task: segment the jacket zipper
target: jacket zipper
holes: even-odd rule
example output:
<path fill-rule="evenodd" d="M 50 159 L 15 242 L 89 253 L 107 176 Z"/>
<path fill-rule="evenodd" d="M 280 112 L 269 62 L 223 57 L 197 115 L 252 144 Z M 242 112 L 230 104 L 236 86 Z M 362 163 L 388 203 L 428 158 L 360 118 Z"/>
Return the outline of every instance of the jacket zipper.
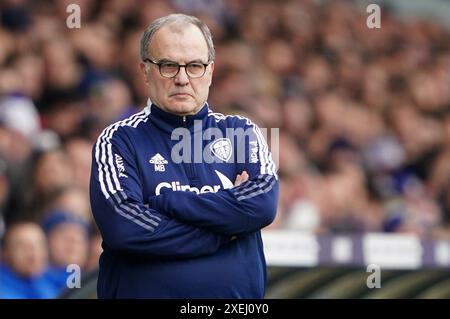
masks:
<path fill-rule="evenodd" d="M 190 163 L 186 163 L 187 173 L 189 180 L 193 184 L 195 184 L 197 179 L 196 176 L 195 169 L 193 161 L 194 160 L 194 156 L 192 146 L 194 145 L 193 142 L 193 137 L 191 137 L 191 154 Z M 187 123 L 186 116 L 183 116 L 183 124 L 186 129 L 187 127 Z M 195 185 L 190 185 L 193 186 Z"/>

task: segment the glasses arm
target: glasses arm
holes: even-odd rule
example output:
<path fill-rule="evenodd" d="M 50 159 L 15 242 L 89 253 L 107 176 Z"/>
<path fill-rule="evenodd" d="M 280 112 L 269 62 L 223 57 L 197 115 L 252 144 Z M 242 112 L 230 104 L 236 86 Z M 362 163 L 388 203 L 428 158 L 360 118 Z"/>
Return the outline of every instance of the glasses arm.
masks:
<path fill-rule="evenodd" d="M 144 62 L 148 62 L 159 66 L 160 64 L 160 62 L 156 62 L 148 58 L 147 58 L 142 61 Z"/>

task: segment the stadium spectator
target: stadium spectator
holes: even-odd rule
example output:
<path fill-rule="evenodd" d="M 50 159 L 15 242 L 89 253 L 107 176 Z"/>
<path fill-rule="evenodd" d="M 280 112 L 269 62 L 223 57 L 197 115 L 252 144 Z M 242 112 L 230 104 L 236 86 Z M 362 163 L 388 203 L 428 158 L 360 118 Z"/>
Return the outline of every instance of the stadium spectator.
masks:
<path fill-rule="evenodd" d="M 48 280 L 45 275 L 46 268 L 48 260 L 48 255 L 45 235 L 39 225 L 32 222 L 17 222 L 8 226 L 2 245 L 2 263 L 0 266 L 0 298 L 25 299 L 31 298 L 35 299 L 44 298 L 54 298 L 57 294 L 57 292 Z"/>
<path fill-rule="evenodd" d="M 72 265 L 77 265 L 82 270 L 84 270 L 87 262 L 90 247 L 89 240 L 90 233 L 89 228 L 89 224 L 80 217 L 71 213 L 62 211 L 52 211 L 45 218 L 42 226 L 47 237 L 49 256 L 49 269 L 45 272 L 45 277 L 59 294 L 67 287 L 67 279 L 70 274 L 67 270 L 67 266 Z"/>

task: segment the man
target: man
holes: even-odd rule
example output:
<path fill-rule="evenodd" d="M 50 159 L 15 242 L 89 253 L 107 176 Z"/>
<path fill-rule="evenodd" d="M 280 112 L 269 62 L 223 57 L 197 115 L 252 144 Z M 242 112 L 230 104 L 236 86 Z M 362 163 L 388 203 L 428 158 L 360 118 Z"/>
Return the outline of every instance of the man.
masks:
<path fill-rule="evenodd" d="M 2 247 L 3 253 L 3 264 L 0 264 L 0 299 L 27 299 L 52 298 L 56 297 L 58 292 L 47 279 L 45 275 L 48 259 L 48 255 L 46 239 L 43 231 L 35 222 L 21 221 L 13 223 L 7 228 Z"/>
<path fill-rule="evenodd" d="M 63 292 L 67 287 L 67 281 L 72 273 L 67 271 L 67 265 L 77 265 L 84 269 L 87 262 L 89 251 L 89 226 L 85 220 L 80 216 L 72 212 L 60 210 L 54 210 L 49 212 L 43 222 L 42 226 L 47 236 L 50 261 L 50 266 L 46 274 L 47 278 L 58 292 Z"/>
<path fill-rule="evenodd" d="M 93 149 L 93 162 L 91 176 L 91 204 L 94 217 L 102 235 L 104 251 L 101 256 L 98 283 L 98 298 L 264 298 L 266 283 L 266 268 L 260 229 L 270 224 L 275 217 L 278 194 L 278 177 L 266 143 L 259 130 L 249 119 L 236 116 L 225 116 L 212 112 L 206 102 L 214 68 L 214 50 L 210 32 L 206 25 L 194 17 L 180 14 L 173 14 L 154 21 L 145 31 L 141 40 L 141 67 L 149 92 L 149 103 L 143 111 L 110 126 L 103 131 Z M 213 131 L 221 138 L 204 138 Z M 232 130 L 246 134 L 230 136 Z"/>

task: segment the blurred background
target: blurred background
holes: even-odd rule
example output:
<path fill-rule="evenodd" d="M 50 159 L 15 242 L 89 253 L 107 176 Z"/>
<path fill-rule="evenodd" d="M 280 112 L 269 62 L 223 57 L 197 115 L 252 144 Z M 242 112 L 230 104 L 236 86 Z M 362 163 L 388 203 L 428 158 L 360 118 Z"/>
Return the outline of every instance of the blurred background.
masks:
<path fill-rule="evenodd" d="M 59 296 L 93 297 L 101 238 L 91 216 L 88 191 L 92 145 L 104 127 L 143 109 L 147 99 L 143 78 L 139 70 L 139 40 L 143 31 L 153 19 L 174 12 L 196 15 L 211 28 L 217 53 L 209 104 L 215 112 L 246 115 L 262 128 L 280 128 L 279 153 L 280 198 L 277 219 L 264 232 L 270 275 L 269 298 L 450 297 L 450 73 L 450 1 L 424 1 L 214 0 L 52 0 L 0 0 L 0 237 L 2 241 L 0 260 L 0 298 L 55 298 Z M 382 267 L 382 288 L 369 291 L 366 285 L 366 264 L 377 263 Z M 67 264 L 80 264 L 84 280 L 81 288 L 66 292 Z M 372 2 L 381 6 L 381 29 L 368 29 L 366 8 Z M 81 28 L 66 27 L 68 4 L 78 4 L 81 9 Z"/>

